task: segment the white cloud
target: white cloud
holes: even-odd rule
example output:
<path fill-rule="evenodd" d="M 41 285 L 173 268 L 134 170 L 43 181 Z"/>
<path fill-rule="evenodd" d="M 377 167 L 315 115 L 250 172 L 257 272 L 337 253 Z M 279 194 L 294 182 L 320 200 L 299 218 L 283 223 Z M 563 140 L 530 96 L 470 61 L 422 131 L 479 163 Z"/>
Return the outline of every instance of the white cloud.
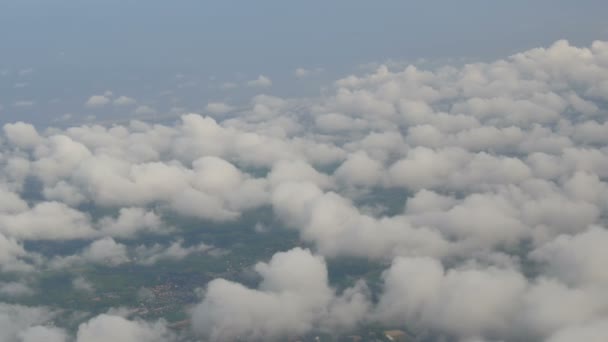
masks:
<path fill-rule="evenodd" d="M 214 247 L 203 243 L 187 247 L 183 247 L 183 241 L 176 241 L 167 246 L 162 246 L 159 244 L 155 244 L 151 246 L 147 246 L 141 245 L 137 247 L 134 252 L 135 254 L 135 259 L 139 264 L 150 265 L 163 260 L 181 260 L 193 254 L 199 254 L 209 252 L 215 249 Z"/>
<path fill-rule="evenodd" d="M 525 290 L 527 284 L 525 278 L 516 271 L 497 269 L 460 269 L 445 271 L 440 263 L 432 259 L 410 259 L 396 258 L 391 267 L 384 275 L 385 287 L 377 309 L 381 319 L 403 324 L 420 324 L 462 337 L 491 336 L 499 336 L 509 332 L 512 327 L 509 322 L 516 316 L 518 300 Z"/>
<path fill-rule="evenodd" d="M 111 238 L 104 238 L 95 241 L 88 246 L 82 253 L 83 258 L 91 262 L 95 263 L 113 265 L 118 265 L 129 261 L 129 258 L 127 254 L 127 250 L 125 245 L 117 243 Z"/>
<path fill-rule="evenodd" d="M 281 161 L 276 163 L 268 176 L 269 180 L 273 185 L 278 186 L 285 183 L 292 182 L 310 182 L 322 188 L 326 188 L 331 187 L 331 179 L 326 175 L 317 171 L 317 170 L 307 163 L 301 160 L 299 161 Z"/>
<path fill-rule="evenodd" d="M 308 69 L 300 67 L 295 69 L 294 74 L 297 78 L 305 78 L 311 76 L 317 75 L 323 72 L 323 68 L 316 68 Z"/>
<path fill-rule="evenodd" d="M 52 269 L 59 269 L 82 265 L 89 263 L 107 266 L 117 266 L 131 261 L 126 245 L 116 242 L 112 237 L 105 237 L 94 241 L 84 248 L 80 253 L 66 256 L 56 256 L 49 261 L 48 266 Z M 83 283 L 79 281 L 79 285 L 83 285 Z"/>
<path fill-rule="evenodd" d="M 24 265 L 20 259 L 27 254 L 25 250 L 21 244 L 12 238 L 8 238 L 1 234 L 0 235 L 0 269 L 5 270 L 12 271 L 19 270 L 23 269 Z"/>
<path fill-rule="evenodd" d="M 138 342 L 142 341 L 157 342 L 164 342 L 174 339 L 163 321 L 159 321 L 155 323 L 149 323 L 142 321 L 134 321 L 118 316 L 107 314 L 101 314 L 84 323 L 80 324 L 76 337 L 76 342 L 102 342 L 106 341 L 125 342 Z"/>
<path fill-rule="evenodd" d="M 521 325 L 523 331 L 529 332 L 528 338 L 541 340 L 565 327 L 577 326 L 592 319 L 600 314 L 606 307 L 606 297 L 594 290 L 572 287 L 550 278 L 541 278 L 530 288 L 522 298 L 522 307 L 515 324 Z"/>
<path fill-rule="evenodd" d="M 36 327 L 31 327 L 19 333 L 19 341 L 24 342 L 64 342 L 69 340 L 65 331 L 59 328 L 43 326 L 34 326 Z"/>
<path fill-rule="evenodd" d="M 100 233 L 104 235 L 123 238 L 132 238 L 137 234 L 142 232 L 155 233 L 161 233 L 170 231 L 164 224 L 160 217 L 155 213 L 151 211 L 147 211 L 141 208 L 121 208 L 118 217 L 116 218 L 105 217 L 98 222 Z"/>
<path fill-rule="evenodd" d="M 19 305 L 0 303 L 0 341 L 21 341 L 42 342 L 41 334 L 48 338 L 43 341 L 62 342 L 66 341 L 66 333 L 60 329 L 44 326 L 54 318 L 56 313 L 44 307 L 30 307 Z"/>
<path fill-rule="evenodd" d="M 608 74 L 608 44 L 601 41 L 580 49 L 560 40 L 547 48 L 532 49 L 494 62 L 438 67 L 428 71 L 412 66 L 380 66 L 367 74 L 346 76 L 317 98 L 284 98 L 258 94 L 222 121 L 190 112 L 173 124 L 148 124 L 138 120 L 109 127 L 94 124 L 39 130 L 23 122 L 4 125 L 0 142 L 0 270 L 21 272 L 78 264 L 136 262 L 143 265 L 211 252 L 210 246 L 189 244 L 178 235 L 163 243 L 131 245 L 113 239 L 133 239 L 143 234 L 164 234 L 177 231 L 160 219 L 161 214 L 192 217 L 207 221 L 236 221 L 249 211 L 268 207 L 281 225 L 293 230 L 320 255 L 301 250 L 281 254 L 256 269 L 263 279 L 260 287 L 250 288 L 224 280 L 212 281 L 195 317 L 201 321 L 199 333 L 218 339 L 245 334 L 267 338 L 337 326 L 348 326 L 371 311 L 380 322 L 415 323 L 423 330 L 457 340 L 561 340 L 600 333 L 608 306 L 603 268 L 608 192 L 608 128 L 605 105 Z M 362 285 L 337 294 L 328 284 L 325 264 L 320 256 L 361 257 L 392 265 L 386 272 L 379 306 L 369 309 Z M 85 239 L 89 245 L 74 255 L 43 256 L 25 249 L 30 240 L 67 240 Z M 209 103 L 206 111 L 219 115 L 234 109 L 226 103 Z M 311 279 L 301 279 L 284 269 L 283 263 L 301 270 Z M 103 209 L 107 216 L 90 215 L 76 208 Z M 106 92 L 99 103 L 123 102 Z M 317 290 L 313 293 L 290 282 L 292 278 Z M 270 85 L 271 81 L 262 76 L 251 85 Z M 28 194 L 39 185 L 40 195 Z"/>
<path fill-rule="evenodd" d="M 106 105 L 111 101 L 109 97 L 105 95 L 92 95 L 85 103 L 85 107 L 90 108 L 97 108 L 102 107 Z"/>
<path fill-rule="evenodd" d="M 17 122 L 13 124 L 8 123 L 3 126 L 4 134 L 11 143 L 20 148 L 31 148 L 35 146 L 41 142 L 41 138 L 37 131 L 35 127 L 29 124 L 22 122 Z"/>
<path fill-rule="evenodd" d="M 600 320 L 591 322 L 577 326 L 568 327 L 559 331 L 546 341 L 550 342 L 559 342 L 578 341 L 601 342 L 608 333 L 608 321 L 604 320 Z"/>
<path fill-rule="evenodd" d="M 326 255 L 344 255 L 377 258 L 388 258 L 398 255 L 428 255 L 439 256 L 448 254 L 451 247 L 447 240 L 437 231 L 424 227 L 416 227 L 410 223 L 407 217 L 403 216 L 376 218 L 362 213 L 347 199 L 333 192 L 324 193 L 314 184 L 307 182 L 282 183 L 273 193 L 272 203 L 276 213 L 288 227 L 299 229 L 303 239 L 314 242 L 319 250 Z"/>
<path fill-rule="evenodd" d="M 117 106 L 129 106 L 134 105 L 138 102 L 136 100 L 130 97 L 124 96 L 119 96 L 119 97 L 113 100 L 112 103 Z"/>
<path fill-rule="evenodd" d="M 247 86 L 252 87 L 268 87 L 272 85 L 272 81 L 267 77 L 263 75 L 259 75 L 257 79 L 251 80 L 247 82 Z"/>
<path fill-rule="evenodd" d="M 377 185 L 382 181 L 383 170 L 383 165 L 379 162 L 370 158 L 365 152 L 358 152 L 350 155 L 340 166 L 335 172 L 334 175 L 337 179 L 339 181 L 351 186 L 367 186 L 369 187 Z"/>
<path fill-rule="evenodd" d="M 34 293 L 34 290 L 25 284 L 18 282 L 0 282 L 0 296 L 9 297 L 9 298 L 13 297 L 19 297 L 31 295 Z"/>
<path fill-rule="evenodd" d="M 333 331 L 345 328 L 350 328 L 360 320 L 367 311 L 369 305 L 364 288 L 360 285 L 345 291 L 342 296 L 336 296 L 328 284 L 326 264 L 321 257 L 313 255 L 307 250 L 296 248 L 287 252 L 275 254 L 269 263 L 258 263 L 254 269 L 263 277 L 258 289 L 249 289 L 240 284 L 220 279 L 214 280 L 208 284 L 204 299 L 193 311 L 193 329 L 213 341 L 241 338 L 266 340 L 306 333 L 314 328 L 321 329 L 324 325 Z"/>
<path fill-rule="evenodd" d="M 83 277 L 81 276 L 74 278 L 72 282 L 73 289 L 77 291 L 81 291 L 87 293 L 92 293 L 95 289 L 94 285 L 89 281 Z"/>
<path fill-rule="evenodd" d="M 156 110 L 153 108 L 149 106 L 145 105 L 139 105 L 135 110 L 135 114 L 140 115 L 148 115 L 156 113 Z"/>
<path fill-rule="evenodd" d="M 608 240 L 608 229 L 601 227 L 591 227 L 589 230 L 573 236 L 565 235 L 560 236 L 537 249 L 532 255 L 534 258 L 546 263 L 548 267 L 545 269 L 545 273 L 556 277 L 573 286 L 578 284 L 599 286 L 608 284 L 608 275 L 605 270 L 603 261 L 608 259 L 608 251 L 604 247 Z"/>
<path fill-rule="evenodd" d="M 94 231 L 90 224 L 89 217 L 81 212 L 73 209 L 62 203 L 54 202 L 42 202 L 24 211 L 13 214 L 0 212 L 0 233 L 21 239 L 30 240 L 63 239 L 86 238 L 94 235 Z"/>

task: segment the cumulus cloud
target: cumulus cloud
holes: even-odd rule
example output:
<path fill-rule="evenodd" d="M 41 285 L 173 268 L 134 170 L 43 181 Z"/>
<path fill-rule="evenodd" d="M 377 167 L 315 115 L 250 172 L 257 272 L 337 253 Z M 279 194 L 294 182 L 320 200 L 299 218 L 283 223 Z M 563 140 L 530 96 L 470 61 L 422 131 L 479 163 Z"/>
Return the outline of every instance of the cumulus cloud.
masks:
<path fill-rule="evenodd" d="M 0 340 L 9 342 L 16 341 L 26 341 L 39 342 L 43 341 L 62 342 L 66 341 L 67 334 L 63 330 L 46 325 L 55 317 L 56 313 L 46 308 L 40 307 L 30 307 L 19 305 L 0 303 Z"/>
<path fill-rule="evenodd" d="M 53 321 L 59 313 L 43 307 L 30 307 L 10 304 L 0 303 L 0 340 L 8 342 L 64 342 L 68 341 L 85 342 L 91 342 L 113 340 L 123 342 L 130 342 L 153 341 L 164 342 L 176 340 L 176 336 L 167 326 L 165 321 L 148 322 L 138 319 L 129 319 L 115 313 L 109 313 L 96 316 L 80 324 L 74 336 L 64 329 L 53 325 Z"/>
<path fill-rule="evenodd" d="M 511 329 L 510 323 L 517 311 L 517 301 L 527 286 L 526 279 L 520 274 L 512 270 L 492 269 L 481 270 L 475 269 L 457 269 L 445 271 L 440 263 L 433 259 L 425 258 L 406 259 L 398 258 L 393 261 L 391 268 L 384 273 L 385 288 L 379 302 L 377 310 L 381 319 L 400 323 L 429 326 L 458 336 L 469 337 L 488 335 L 501 336 Z"/>
<path fill-rule="evenodd" d="M 109 266 L 117 266 L 128 262 L 131 260 L 128 252 L 127 246 L 121 243 L 117 242 L 111 237 L 106 237 L 94 241 L 84 248 L 80 253 L 66 256 L 56 256 L 49 261 L 49 265 L 52 269 L 65 268 L 81 265 L 89 263 L 93 264 Z"/>
<path fill-rule="evenodd" d="M 110 96 L 102 95 L 92 95 L 85 103 L 85 107 L 92 108 L 97 108 L 102 107 L 110 103 L 111 101 L 112 100 L 108 97 Z"/>
<path fill-rule="evenodd" d="M 134 105 L 138 102 L 136 100 L 130 97 L 124 96 L 120 96 L 116 98 L 111 102 L 116 106 L 129 106 Z"/>
<path fill-rule="evenodd" d="M 0 235 L 0 269 L 8 271 L 25 270 L 29 269 L 27 263 L 22 259 L 27 256 L 27 252 L 23 247 L 21 243 L 12 238 L 8 238 L 1 234 Z"/>
<path fill-rule="evenodd" d="M 123 317 L 109 314 L 101 314 L 82 324 L 78 328 L 76 338 L 76 342 L 99 342 L 112 340 L 118 342 L 134 342 L 139 341 L 162 342 L 169 341 L 174 339 L 163 321 L 159 321 L 155 323 L 150 323 L 143 321 L 133 320 L 129 320 Z"/>
<path fill-rule="evenodd" d="M 68 340 L 66 332 L 63 330 L 58 328 L 42 326 L 34 326 L 36 327 L 31 327 L 19 333 L 19 338 L 21 342 L 41 342 L 45 341 L 50 342 L 63 342 Z"/>
<path fill-rule="evenodd" d="M 141 208 L 121 208 L 118 217 L 105 217 L 99 221 L 100 231 L 101 234 L 109 236 L 125 238 L 133 237 L 137 234 L 142 232 L 161 233 L 167 233 L 169 230 L 158 215 L 151 211 L 147 211 Z"/>
<path fill-rule="evenodd" d="M 334 174 L 337 180 L 347 185 L 358 187 L 358 186 L 371 187 L 379 185 L 382 180 L 383 168 L 382 163 L 371 158 L 364 152 L 358 152 L 349 155 L 347 159 L 338 167 Z"/>
<path fill-rule="evenodd" d="M 88 215 L 69 207 L 62 203 L 56 202 L 42 202 L 32 207 L 17 213 L 4 213 L 0 212 L 0 232 L 13 237 L 26 240 L 45 240 L 82 238 L 94 235 L 94 231 L 90 224 L 90 220 Z"/>
<path fill-rule="evenodd" d="M 83 251 L 83 257 L 91 262 L 103 264 L 117 265 L 128 261 L 127 250 L 125 246 L 119 243 L 117 243 L 111 238 L 103 238 L 95 241 Z"/>
<path fill-rule="evenodd" d="M 267 77 L 263 75 L 259 75 L 257 79 L 251 80 L 247 82 L 247 86 L 252 87 L 268 87 L 272 85 L 272 81 Z"/>
<path fill-rule="evenodd" d="M 396 255 L 428 255 L 439 256 L 448 254 L 450 247 L 449 242 L 438 232 L 423 226 L 417 227 L 411 224 L 406 216 L 400 216 L 377 218 L 361 212 L 351 201 L 334 192 L 323 193 L 318 187 L 309 182 L 293 182 L 281 184 L 273 194 L 273 205 L 278 216 L 285 224 L 301 231 L 302 237 L 306 240 L 315 242 L 320 251 L 327 255 L 337 255 L 360 256 L 375 258 L 389 258 Z M 299 196 L 292 196 L 295 192 Z"/>
<path fill-rule="evenodd" d="M 132 261 L 144 265 L 208 252 L 212 246 L 192 244 L 176 235 L 159 244 L 133 244 L 131 240 L 145 234 L 169 234 L 176 231 L 162 215 L 185 217 L 203 222 L 236 221 L 255 209 L 271 209 L 280 226 L 294 230 L 314 251 L 292 249 L 254 267 L 262 280 L 257 288 L 222 279 L 210 281 L 201 303 L 193 311 L 194 329 L 203 337 L 219 340 L 246 336 L 261 340 L 296 335 L 313 330 L 348 328 L 364 319 L 404 326 L 413 322 L 422 331 L 461 340 L 590 340 L 603 334 L 608 304 L 605 288 L 606 214 L 608 210 L 608 127 L 607 116 L 608 43 L 597 41 L 587 47 L 575 47 L 562 40 L 548 47 L 532 49 L 492 62 L 433 68 L 380 66 L 367 74 L 343 77 L 319 98 L 283 98 L 261 94 L 237 109 L 225 103 L 209 103 L 205 111 L 218 118 L 188 113 L 173 123 L 151 124 L 135 120 L 109 127 L 93 124 L 41 130 L 22 122 L 4 125 L 0 142 L 0 270 L 8 272 L 82 263 L 117 265 Z M 380 280 L 379 302 L 373 306 L 362 283 L 340 292 L 329 286 L 324 257 L 360 257 L 388 266 Z M 31 241 L 85 239 L 85 247 L 73 255 L 42 256 L 25 249 Z M 146 323 L 103 317 L 83 325 L 82 337 L 110 321 L 140 336 L 137 328 L 156 329 Z M 108 105 L 114 94 L 93 95 L 87 108 Z M 262 75 L 250 86 L 270 86 L 272 82 Z M 129 102 L 119 97 L 112 102 Z"/>
<path fill-rule="evenodd" d="M 565 328 L 552 336 L 548 341 L 549 342 L 583 341 L 582 340 L 593 342 L 601 342 L 608 333 L 608 322 L 605 320 L 600 320 L 577 326 Z"/>
<path fill-rule="evenodd" d="M 603 262 L 608 259 L 608 251 L 603 247 L 608 241 L 608 231 L 604 227 L 592 227 L 588 230 L 576 235 L 564 235 L 560 236 L 540 247 L 532 253 L 532 257 L 546 264 L 546 274 L 556 277 L 573 286 L 580 285 L 605 286 L 608 282 L 608 274 L 604 271 Z"/>
<path fill-rule="evenodd" d="M 360 320 L 367 311 L 368 303 L 364 286 L 360 284 L 347 290 L 341 295 L 336 295 L 334 290 L 328 285 L 327 270 L 324 260 L 307 250 L 296 248 L 286 252 L 278 253 L 267 263 L 258 263 L 255 268 L 262 278 L 259 289 L 250 289 L 240 284 L 221 279 L 214 280 L 208 284 L 203 301 L 194 308 L 192 322 L 195 331 L 213 341 L 240 338 L 252 340 L 265 340 L 305 333 L 314 328 L 342 329 L 350 328 Z"/>
<path fill-rule="evenodd" d="M 38 133 L 35 127 L 29 124 L 22 122 L 18 122 L 13 124 L 4 124 L 3 129 L 4 133 L 9 142 L 20 148 L 30 148 L 35 146 L 39 143 L 41 138 Z"/>
<path fill-rule="evenodd" d="M 191 246 L 183 246 L 183 241 L 175 241 L 167 246 L 163 246 L 159 244 L 155 244 L 151 246 L 140 245 L 136 247 L 134 252 L 135 256 L 134 258 L 139 264 L 149 265 L 164 260 L 181 260 L 193 254 L 199 254 L 215 250 L 214 247 L 203 243 Z"/>
<path fill-rule="evenodd" d="M 147 105 L 140 105 L 135 109 L 134 113 L 138 115 L 146 115 L 155 114 L 156 112 L 157 111 L 153 108 Z"/>
<path fill-rule="evenodd" d="M 130 261 L 127 248 L 124 244 L 116 242 L 113 238 L 105 237 L 106 238 L 99 239 L 93 242 L 86 248 L 82 251 L 82 257 L 87 261 L 93 263 L 109 265 L 113 266 L 122 264 Z"/>
<path fill-rule="evenodd" d="M 94 291 L 95 289 L 93 284 L 82 276 L 76 277 L 78 278 L 73 279 L 72 284 L 73 288 L 77 291 L 81 291 L 86 293 L 90 293 Z"/>
<path fill-rule="evenodd" d="M 309 69 L 300 67 L 295 69 L 294 74 L 297 78 L 305 78 L 311 76 L 320 74 L 324 70 L 321 68 L 315 68 Z"/>
<path fill-rule="evenodd" d="M 9 297 L 18 297 L 27 296 L 33 294 L 34 290 L 28 286 L 22 283 L 18 282 L 0 282 L 0 296 Z"/>

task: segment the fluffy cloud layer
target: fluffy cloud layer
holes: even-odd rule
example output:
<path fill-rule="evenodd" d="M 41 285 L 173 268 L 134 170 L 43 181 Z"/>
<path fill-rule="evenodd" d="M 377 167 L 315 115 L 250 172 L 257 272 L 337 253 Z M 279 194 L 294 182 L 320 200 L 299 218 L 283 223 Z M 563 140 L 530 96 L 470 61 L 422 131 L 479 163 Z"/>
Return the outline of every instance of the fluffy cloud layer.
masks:
<path fill-rule="evenodd" d="M 141 342 L 146 341 L 159 342 L 174 341 L 176 337 L 168 328 L 165 321 L 147 322 L 136 319 L 130 319 L 114 314 L 103 314 L 93 317 L 79 325 L 73 339 L 66 330 L 53 326 L 53 319 L 59 314 L 46 308 L 4 304 L 0 303 L 0 341 L 7 342 L 65 342 L 69 341 L 80 342 L 95 342 L 112 340 L 118 342 Z"/>
<path fill-rule="evenodd" d="M 238 338 L 250 340 L 272 340 L 281 337 L 306 333 L 316 326 L 323 326 L 331 331 L 353 327 L 368 310 L 368 302 L 365 290 L 361 285 L 346 290 L 338 297 L 328 284 L 327 268 L 322 257 L 312 255 L 310 251 L 297 248 L 286 252 L 275 254 L 268 263 L 258 263 L 255 267 L 256 272 L 263 278 L 258 289 L 249 289 L 239 284 L 221 279 L 214 280 L 208 284 L 203 301 L 193 310 L 193 326 L 196 332 L 206 336 L 213 341 L 233 340 Z"/>
<path fill-rule="evenodd" d="M 175 124 L 151 124 L 137 121 L 115 126 L 88 125 L 40 131 L 25 122 L 4 125 L 0 143 L 0 270 L 14 272 L 81 262 L 119 264 L 136 261 L 144 264 L 206 251 L 210 246 L 184 246 L 181 241 L 129 249 L 124 242 L 146 234 L 169 234 L 176 229 L 162 220 L 165 214 L 212 222 L 236 221 L 246 212 L 270 207 L 284 228 L 296 230 L 315 252 L 299 249 L 283 252 L 254 268 L 263 280 L 255 289 L 222 279 L 211 281 L 193 315 L 194 329 L 201 335 L 218 341 L 246 335 L 260 340 L 300 334 L 313 330 L 348 328 L 362 320 L 413 326 L 421 331 L 462 340 L 588 340 L 605 335 L 608 301 L 602 290 L 608 282 L 603 267 L 606 260 L 608 197 L 608 109 L 608 43 L 598 41 L 581 49 L 561 40 L 547 48 L 532 49 L 497 61 L 423 70 L 412 65 L 395 71 L 384 65 L 368 75 L 349 76 L 335 82 L 333 91 L 315 99 L 284 99 L 267 95 L 255 96 L 247 106 L 232 107 L 222 103 L 210 103 L 206 110 L 219 118 L 184 113 Z M 369 258 L 389 266 L 381 276 L 382 289 L 373 305 L 361 283 L 338 294 L 329 284 L 324 259 L 338 256 Z M 27 241 L 87 239 L 87 245 L 76 254 L 47 260 L 24 247 Z M 125 325 L 128 338 L 157 338 L 142 332 L 158 329 L 143 322 L 126 323 L 117 318 L 102 317 L 83 325 L 79 336 L 90 336 L 106 323 Z M 110 104 L 112 93 L 91 97 L 88 108 Z M 272 81 L 260 75 L 250 86 L 270 86 Z M 115 104 L 134 104 L 126 98 L 117 98 Z M 26 336 L 39 336 L 38 328 Z"/>
<path fill-rule="evenodd" d="M 60 329 L 51 327 L 44 325 L 55 315 L 52 311 L 46 308 L 32 308 L 23 306 L 0 303 L 0 340 L 9 342 L 20 341 L 40 342 L 44 341 L 63 342 L 66 340 L 66 333 Z"/>
<path fill-rule="evenodd" d="M 100 342 L 104 341 L 129 342 L 136 342 L 143 341 L 158 342 L 169 341 L 173 339 L 165 324 L 161 321 L 154 323 L 150 323 L 139 321 L 129 320 L 120 316 L 106 314 L 102 314 L 93 318 L 79 326 L 76 338 L 76 342 Z"/>
<path fill-rule="evenodd" d="M 503 336 L 513 327 L 510 323 L 516 312 L 517 301 L 521 296 L 526 286 L 526 279 L 520 274 L 512 270 L 490 269 L 455 269 L 445 272 L 441 264 L 432 259 L 424 258 L 403 259 L 398 257 L 385 275 L 385 289 L 378 305 L 378 310 L 382 320 L 394 321 L 403 324 L 418 324 L 431 327 L 463 337 L 488 336 Z"/>

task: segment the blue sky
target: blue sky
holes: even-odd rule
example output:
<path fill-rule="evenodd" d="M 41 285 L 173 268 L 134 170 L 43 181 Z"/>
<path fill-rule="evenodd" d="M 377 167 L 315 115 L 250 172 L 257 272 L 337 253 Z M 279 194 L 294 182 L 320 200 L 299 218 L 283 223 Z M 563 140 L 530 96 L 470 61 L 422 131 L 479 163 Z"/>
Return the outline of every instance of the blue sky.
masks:
<path fill-rule="evenodd" d="M 227 341 L 242 339 L 269 341 L 365 333 L 366 327 L 407 330 L 418 341 L 605 341 L 608 334 L 608 91 L 608 1 L 516 0 L 335 1 L 53 0 L 0 0 L 0 341 L 58 342 Z"/>
<path fill-rule="evenodd" d="M 157 95 L 175 86 L 175 75 L 181 75 L 181 84 L 190 83 L 190 87 L 181 87 L 181 96 L 194 111 L 197 101 L 204 104 L 208 99 L 232 97 L 245 100 L 253 91 L 220 92 L 209 83 L 238 83 L 264 74 L 273 80 L 273 87 L 264 91 L 289 96 L 307 95 L 317 92 L 321 85 L 355 70 L 358 65 L 388 60 L 442 59 L 463 57 L 479 60 L 501 57 L 528 48 L 547 45 L 558 39 L 567 39 L 579 45 L 608 37 L 608 25 L 604 21 L 608 8 L 606 1 L 472 1 L 301 1 L 161 1 L 157 0 L 137 1 L 113 0 L 95 1 L 1 0 L 0 5 L 0 69 L 5 76 L 0 81 L 0 103 L 4 108 L 2 122 L 25 114 L 35 121 L 42 121 L 61 112 L 79 112 L 76 106 L 90 95 L 108 90 L 147 98 L 152 106 L 158 99 Z M 27 102 L 63 104 L 42 113 L 39 107 L 35 114 L 20 109 L 7 112 L 12 103 Z M 324 72 L 304 83 L 294 80 L 293 73 L 297 67 L 323 68 Z M 19 70 L 29 70 L 34 72 L 18 75 Z"/>

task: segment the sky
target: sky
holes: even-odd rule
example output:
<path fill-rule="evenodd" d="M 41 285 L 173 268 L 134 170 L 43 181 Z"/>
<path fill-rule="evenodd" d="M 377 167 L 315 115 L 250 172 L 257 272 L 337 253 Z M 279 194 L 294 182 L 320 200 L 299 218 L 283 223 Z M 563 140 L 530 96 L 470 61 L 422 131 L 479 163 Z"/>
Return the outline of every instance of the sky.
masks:
<path fill-rule="evenodd" d="M 244 102 L 260 91 L 229 86 L 264 75 L 275 82 L 263 92 L 283 96 L 316 95 L 333 80 L 349 73 L 364 65 L 390 60 L 404 62 L 448 60 L 478 61 L 507 56 L 518 51 L 549 44 L 559 39 L 567 39 L 574 44 L 587 44 L 608 34 L 603 14 L 608 9 L 605 1 L 519 1 L 495 2 L 470 0 L 457 2 L 441 1 L 312 1 L 290 3 L 282 1 L 144 1 L 55 1 L 26 0 L 0 2 L 0 70 L 5 76 L 0 78 L 0 103 L 4 108 L 0 120 L 6 122 L 22 117 L 41 125 L 48 125 L 65 114 L 80 118 L 100 115 L 83 109 L 81 105 L 89 96 L 110 90 L 143 100 L 156 111 L 166 114 L 177 107 L 199 112 L 207 102 L 230 98 L 234 101 Z M 293 76 L 297 68 L 320 71 L 303 81 Z M 126 115 L 122 112 L 111 115 L 113 119 Z M 173 99 L 166 98 L 171 91 Z"/>
<path fill-rule="evenodd" d="M 283 2 L 119 1 L 14 1 L 0 6 L 0 342 L 51 342 L 227 341 L 244 336 L 253 341 L 272 341 L 319 332 L 348 334 L 361 325 L 408 328 L 432 341 L 485 342 L 603 342 L 608 334 L 608 125 L 608 45 L 605 1 L 522 1 L 396 2 L 388 1 Z M 45 294 L 39 275 L 67 273 L 66 291 L 93 294 L 96 284 L 77 271 L 89 267 L 150 267 L 169 259 L 177 267 L 189 257 L 211 262 L 236 251 L 240 235 L 227 248 L 186 240 L 192 223 L 229 229 L 236 226 L 272 240 L 277 231 L 289 230 L 298 240 L 287 248 L 276 248 L 266 260 L 251 260 L 243 273 L 259 281 L 217 278 L 201 281 L 185 311 L 188 325 L 179 333 L 166 320 L 141 318 L 134 307 L 111 307 L 99 312 L 69 312 L 70 324 L 57 324 L 65 309 L 28 301 L 33 294 Z M 344 284 L 335 284 L 331 260 L 366 260 L 378 266 L 370 277 L 354 275 Z M 57 243 L 74 248 L 36 248 Z"/>

